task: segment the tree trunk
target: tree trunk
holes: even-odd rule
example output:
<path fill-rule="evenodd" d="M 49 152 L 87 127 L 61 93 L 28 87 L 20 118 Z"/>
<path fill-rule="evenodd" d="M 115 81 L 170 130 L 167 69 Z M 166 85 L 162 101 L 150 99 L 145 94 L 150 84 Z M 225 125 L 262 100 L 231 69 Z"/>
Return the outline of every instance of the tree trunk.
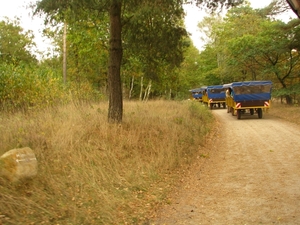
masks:
<path fill-rule="evenodd" d="M 66 41 L 67 37 L 67 24 L 68 23 L 64 22 L 64 26 L 63 39 L 63 80 L 64 84 L 66 84 L 67 78 L 67 45 Z"/>
<path fill-rule="evenodd" d="M 150 93 L 151 89 L 152 81 L 150 80 L 148 85 L 145 90 L 143 101 L 148 101 L 148 100 Z"/>
<path fill-rule="evenodd" d="M 280 78 L 278 73 L 275 73 L 276 77 L 277 77 L 281 84 L 283 89 L 287 89 L 287 85 L 285 83 L 285 79 L 286 78 L 288 77 L 286 75 L 285 77 L 285 78 L 281 78 Z M 287 94 L 285 95 L 284 96 L 285 100 L 286 98 L 286 104 L 291 105 L 292 105 L 293 102 L 292 99 L 291 95 Z"/>
<path fill-rule="evenodd" d="M 110 19 L 110 41 L 109 43 L 110 47 L 109 51 L 108 74 L 108 91 L 109 98 L 108 121 L 110 123 L 122 123 L 123 108 L 122 91 L 120 71 L 122 58 L 122 50 L 121 33 L 122 29 L 121 22 L 121 0 L 111 0 L 111 4 L 109 13 Z"/>
<path fill-rule="evenodd" d="M 150 79 L 149 83 L 148 88 L 146 101 L 148 101 L 151 90 L 152 85 L 152 81 Z"/>
<path fill-rule="evenodd" d="M 134 84 L 134 77 L 133 75 L 131 81 L 130 85 L 129 98 L 130 101 L 132 95 Z"/>
<path fill-rule="evenodd" d="M 293 104 L 292 97 L 289 95 L 285 95 L 286 102 L 288 105 L 292 105 Z"/>
<path fill-rule="evenodd" d="M 142 101 L 143 89 L 143 77 L 141 77 L 140 91 L 139 100 Z"/>

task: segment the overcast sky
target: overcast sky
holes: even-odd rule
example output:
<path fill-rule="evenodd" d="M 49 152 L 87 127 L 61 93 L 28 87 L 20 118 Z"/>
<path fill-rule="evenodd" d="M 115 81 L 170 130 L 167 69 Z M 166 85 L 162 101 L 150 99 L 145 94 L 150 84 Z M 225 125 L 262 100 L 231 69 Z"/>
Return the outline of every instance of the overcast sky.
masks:
<path fill-rule="evenodd" d="M 0 20 L 3 20 L 5 16 L 6 17 L 10 18 L 12 21 L 16 17 L 20 18 L 20 26 L 25 30 L 32 30 L 34 33 L 35 37 L 34 41 L 37 45 L 38 49 L 41 51 L 46 51 L 51 45 L 50 41 L 42 37 L 43 24 L 43 20 L 38 18 L 34 18 L 33 20 L 30 14 L 32 14 L 31 9 L 26 8 L 31 2 L 35 2 L 35 0 L 1 0 L 3 1 L 0 8 Z"/>
<path fill-rule="evenodd" d="M 203 18 L 205 16 L 202 11 L 200 11 L 197 7 L 189 6 L 185 6 L 186 12 L 185 24 L 187 31 L 191 33 L 192 34 L 191 39 L 192 39 L 195 46 L 196 47 L 200 50 L 203 46 L 203 42 L 202 42 L 200 37 L 201 33 L 197 27 L 197 25 Z M 248 0 L 250 3 L 252 8 L 262 8 L 268 5 L 273 1 L 271 0 Z M 282 20 L 286 22 L 289 21 L 289 18 L 297 18 L 296 14 L 291 10 L 285 15 L 283 15 Z"/>
<path fill-rule="evenodd" d="M 35 40 L 34 40 L 37 44 L 40 50 L 44 51 L 51 46 L 49 41 L 48 41 L 41 36 L 42 31 L 43 27 L 43 20 L 38 18 L 32 19 L 30 15 L 32 9 L 26 9 L 30 2 L 35 2 L 35 0 L 5 0 L 5 3 L 2 3 L 0 9 L 0 20 L 3 20 L 4 17 L 8 17 L 13 20 L 16 16 L 20 18 L 20 25 L 26 30 L 33 30 L 35 35 Z M 194 7 L 186 7 L 186 11 L 187 15 L 185 20 L 185 24 L 187 29 L 192 35 L 191 37 L 195 46 L 200 50 L 202 48 L 203 44 L 200 39 L 200 32 L 198 31 L 197 24 L 201 21 L 203 14 L 198 8 Z M 250 0 L 252 8 L 262 8 L 267 5 L 272 1 L 270 0 Z M 291 10 L 290 16 L 296 19 L 296 16 Z"/>

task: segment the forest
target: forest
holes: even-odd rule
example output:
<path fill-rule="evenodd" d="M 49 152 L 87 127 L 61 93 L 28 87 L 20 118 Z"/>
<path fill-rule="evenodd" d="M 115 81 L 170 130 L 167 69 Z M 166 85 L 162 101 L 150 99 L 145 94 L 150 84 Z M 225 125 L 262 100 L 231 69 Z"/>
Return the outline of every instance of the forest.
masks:
<path fill-rule="evenodd" d="M 288 121 L 299 121 L 298 105 L 300 97 L 299 53 L 300 41 L 299 18 L 285 22 L 277 19 L 280 14 L 291 9 L 285 1 L 273 1 L 267 8 L 253 9 L 247 1 L 215 0 L 138 0 L 63 0 L 41 0 L 31 7 L 35 16 L 45 16 L 44 35 L 53 41 L 53 48 L 51 53 L 35 52 L 33 31 L 22 29 L 19 20 L 0 20 L 0 149 L 1 157 L 8 151 L 27 147 L 33 150 L 38 166 L 36 176 L 13 183 L 2 177 L 3 167 L 20 164 L 6 163 L 0 157 L 0 225 L 25 224 L 144 224 L 149 224 L 161 207 L 172 202 L 170 196 L 189 174 L 197 172 L 191 169 L 195 163 L 205 164 L 210 158 L 209 144 L 220 138 L 217 131 L 223 128 L 208 108 L 196 101 L 187 101 L 190 97 L 189 90 L 206 85 L 218 85 L 236 81 L 259 80 L 271 80 L 273 85 L 272 97 L 280 103 L 272 105 L 270 112 L 286 117 Z M 210 13 L 198 26 L 204 34 L 205 48 L 200 51 L 194 46 L 184 25 L 184 4 L 192 3 L 207 9 Z M 282 113 L 288 106 L 291 110 Z"/>
<path fill-rule="evenodd" d="M 0 110 L 8 112 L 24 111 L 65 104 L 72 101 L 95 102 L 109 100 L 109 120 L 122 122 L 122 100 L 135 100 L 144 101 L 160 99 L 180 100 L 189 98 L 189 90 L 204 85 L 217 85 L 235 81 L 258 80 L 271 80 L 274 86 L 272 96 L 288 104 L 298 104 L 300 93 L 299 57 L 300 35 L 299 19 L 292 19 L 286 23 L 276 18 L 283 12 L 291 9 L 285 1 L 274 1 L 264 9 L 252 9 L 247 1 L 237 5 L 226 5 L 228 11 L 222 18 L 215 5 L 205 6 L 211 9 L 211 14 L 197 25 L 205 35 L 205 49 L 200 52 L 195 48 L 184 26 L 184 9 L 181 1 L 143 1 L 143 5 L 129 1 L 125 3 L 116 0 L 117 10 L 105 1 L 96 2 L 86 1 L 75 1 L 60 3 L 49 0 L 41 0 L 31 7 L 36 16 L 45 15 L 45 24 L 44 35 L 53 40 L 54 52 L 39 59 L 32 50 L 35 45 L 32 32 L 23 30 L 18 21 L 5 20 L 0 22 Z M 119 13 L 120 17 L 112 17 Z M 203 1 L 196 1 L 201 5 Z"/>

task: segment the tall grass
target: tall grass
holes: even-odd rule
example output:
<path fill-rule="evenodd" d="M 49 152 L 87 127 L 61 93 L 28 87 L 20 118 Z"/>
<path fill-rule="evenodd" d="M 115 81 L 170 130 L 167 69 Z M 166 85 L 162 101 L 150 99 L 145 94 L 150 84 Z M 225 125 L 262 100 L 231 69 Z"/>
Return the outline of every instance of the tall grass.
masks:
<path fill-rule="evenodd" d="M 282 104 L 278 101 L 273 100 L 272 103 L 270 110 L 268 112 L 269 114 L 280 118 L 287 121 L 300 125 L 300 109 L 298 105 L 292 105 Z"/>
<path fill-rule="evenodd" d="M 121 125 L 107 124 L 107 102 L 94 105 L 72 104 L 59 108 L 23 114 L 5 115 L 0 115 L 0 155 L 13 148 L 27 146 L 33 149 L 38 160 L 38 176 L 31 180 L 10 184 L 0 178 L 0 224 L 46 224 L 141 224 L 149 218 L 155 207 L 164 202 L 172 184 L 177 178 L 180 170 L 192 162 L 197 155 L 213 120 L 211 113 L 197 102 L 187 101 L 183 102 L 167 101 L 151 101 L 146 103 L 136 102 L 124 102 L 124 119 Z"/>

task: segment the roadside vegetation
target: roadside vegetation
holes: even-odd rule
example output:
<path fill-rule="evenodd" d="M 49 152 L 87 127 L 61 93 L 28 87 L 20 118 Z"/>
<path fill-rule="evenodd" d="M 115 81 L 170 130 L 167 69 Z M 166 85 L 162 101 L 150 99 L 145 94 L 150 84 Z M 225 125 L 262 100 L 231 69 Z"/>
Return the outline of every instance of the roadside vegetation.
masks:
<path fill-rule="evenodd" d="M 254 10 L 246 3 L 230 9 L 224 18 L 219 18 L 212 14 L 198 25 L 204 31 L 208 42 L 204 50 L 200 52 L 193 45 L 183 24 L 184 12 L 181 1 L 165 2 L 148 0 L 139 5 L 134 1 L 128 1 L 121 19 L 122 39 L 116 48 L 110 46 L 114 40 L 109 37 L 109 15 L 102 13 L 102 6 L 93 4 L 108 2 L 74 1 L 71 6 L 62 2 L 44 0 L 32 7 L 33 11 L 46 14 L 44 35 L 52 39 L 54 48 L 51 53 L 35 53 L 32 31 L 23 31 L 18 20 L 12 21 L 8 19 L 0 22 L 0 154 L 14 148 L 27 146 L 33 149 L 38 159 L 38 176 L 31 180 L 11 184 L 0 178 L 0 224 L 140 224 L 146 222 L 155 208 L 168 201 L 167 196 L 189 165 L 198 157 L 206 158 L 207 154 L 203 149 L 206 136 L 214 123 L 211 113 L 199 103 L 187 100 L 190 96 L 189 90 L 204 85 L 218 85 L 235 81 L 254 80 L 271 80 L 273 84 L 272 97 L 283 99 L 289 106 L 274 104 L 269 112 L 293 122 L 299 121 L 299 112 L 300 88 L 298 42 L 300 20 L 291 20 L 288 24 L 273 18 L 287 9 L 285 1 L 274 1 L 266 9 Z M 212 10 L 224 1 L 206 1 L 200 1 Z M 119 53 L 111 57 L 117 48 Z M 65 27 L 56 26 L 63 22 Z M 286 110 L 293 112 L 292 117 Z"/>
<path fill-rule="evenodd" d="M 198 102 L 190 101 L 151 101 L 146 103 L 140 102 L 124 102 L 124 122 L 120 125 L 114 125 L 107 123 L 107 102 L 96 104 L 70 104 L 55 108 L 51 108 L 35 112 L 8 114 L 1 114 L 0 121 L 1 140 L 0 145 L 0 154 L 13 148 L 27 146 L 33 149 L 38 161 L 38 175 L 34 179 L 16 183 L 7 183 L 4 179 L 0 180 L 0 217 L 1 224 L 139 224 L 151 217 L 151 213 L 160 205 L 167 202 L 167 195 L 172 189 L 172 185 L 176 184 L 187 166 L 202 154 L 201 150 L 205 142 L 205 137 L 208 133 L 214 120 L 210 112 Z"/>
<path fill-rule="evenodd" d="M 274 103 L 273 101 L 270 109 L 268 113 L 271 115 L 272 115 L 290 122 L 296 124 L 300 125 L 300 109 L 299 105 L 295 104 L 296 105 L 288 105 L 284 103 L 280 103 L 275 101 Z"/>

